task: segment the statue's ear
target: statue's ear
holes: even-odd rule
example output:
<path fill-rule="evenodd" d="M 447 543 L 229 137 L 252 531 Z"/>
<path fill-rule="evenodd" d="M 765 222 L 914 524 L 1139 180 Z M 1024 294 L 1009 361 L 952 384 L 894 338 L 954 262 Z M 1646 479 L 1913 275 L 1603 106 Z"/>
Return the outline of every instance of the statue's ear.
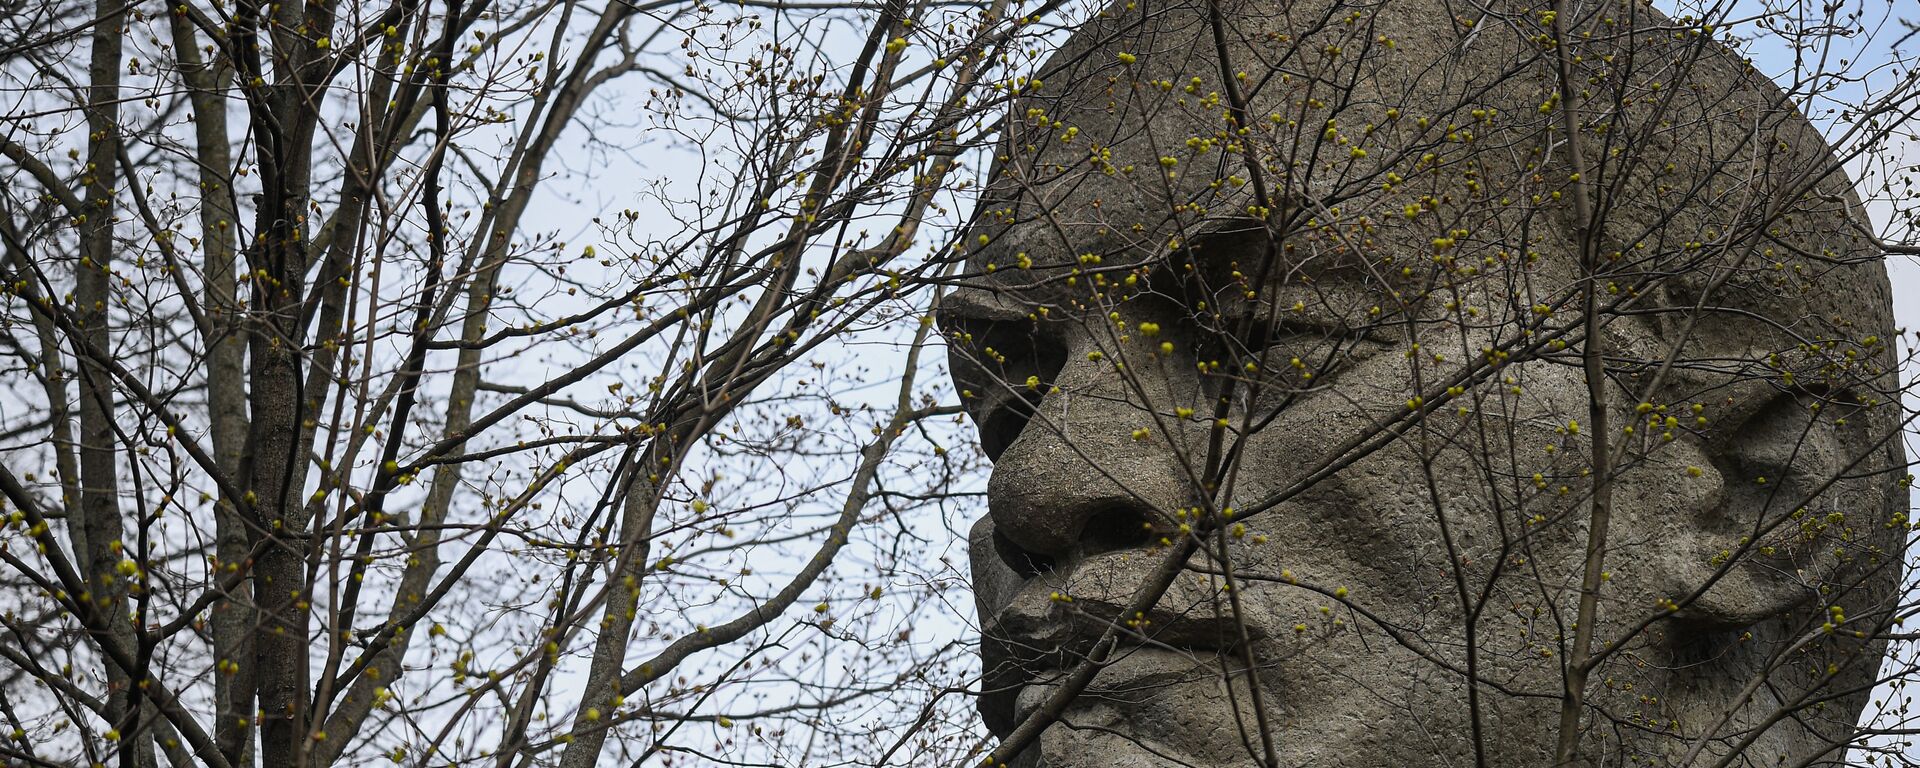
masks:
<path fill-rule="evenodd" d="M 1703 448 L 1721 487 L 1690 532 L 1695 544 L 1673 554 L 1705 561 L 1686 563 L 1672 599 L 1681 600 L 1709 582 L 1713 586 L 1677 614 L 1678 619 L 1719 627 L 1742 626 L 1789 611 L 1844 589 L 1846 566 L 1884 554 L 1871 551 L 1888 521 L 1884 448 L 1870 427 L 1871 415 L 1852 393 L 1814 388 L 1786 388 L 1758 381 L 1728 407 Z"/>

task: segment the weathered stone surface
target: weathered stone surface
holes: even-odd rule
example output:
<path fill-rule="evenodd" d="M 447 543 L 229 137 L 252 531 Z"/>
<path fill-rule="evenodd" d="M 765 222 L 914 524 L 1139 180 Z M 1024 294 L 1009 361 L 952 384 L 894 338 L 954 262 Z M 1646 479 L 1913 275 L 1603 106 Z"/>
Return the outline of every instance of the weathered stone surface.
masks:
<path fill-rule="evenodd" d="M 1019 99 L 968 258 L 981 277 L 941 307 L 956 377 L 995 463 L 987 518 L 970 535 L 986 670 L 981 712 L 1004 737 L 1109 622 L 1148 621 L 1022 762 L 1050 767 L 1258 764 L 1254 696 L 1262 698 L 1282 765 L 1551 765 L 1592 487 L 1583 340 L 1521 352 L 1394 440 L 1221 535 L 1236 572 L 1260 688 L 1252 691 L 1218 577 L 1188 573 L 1147 617 L 1116 616 L 1202 497 L 1214 408 L 1236 365 L 1203 375 L 1197 364 L 1267 354 L 1259 377 L 1240 376 L 1230 408 L 1238 463 L 1214 501 L 1249 509 L 1338 458 L 1330 452 L 1503 345 L 1578 327 L 1581 272 L 1553 66 L 1537 8 L 1411 0 L 1371 5 L 1234 0 L 1221 3 L 1230 69 L 1246 91 L 1251 125 L 1231 124 L 1206 2 L 1121 4 L 1077 32 L 1041 71 L 1042 89 Z M 1583 718 L 1587 762 L 1675 764 L 1710 730 L 1697 765 L 1742 748 L 1741 765 L 1798 764 L 1848 736 L 1883 648 L 1847 634 L 1867 630 L 1897 584 L 1904 494 L 1882 470 L 1901 463 L 1888 409 L 1856 405 L 1891 389 L 1890 292 L 1882 264 L 1852 232 L 1857 206 L 1825 143 L 1767 81 L 1709 38 L 1634 3 L 1583 10 L 1576 80 L 1591 90 L 1581 163 L 1608 207 L 1600 218 L 1611 431 L 1632 445 L 1617 477 L 1597 638 L 1626 642 L 1594 671 Z M 1261 222 L 1240 147 L 1256 155 L 1280 208 Z M 1258 315 L 1269 331 L 1248 339 L 1234 313 Z M 1270 226 L 1285 247 L 1263 275 Z M 1741 691 L 1760 674 L 1770 682 L 1742 704 Z M 1469 705 L 1468 666 L 1477 674 L 1477 710 Z M 1818 632 L 1837 607 L 1843 631 Z"/>

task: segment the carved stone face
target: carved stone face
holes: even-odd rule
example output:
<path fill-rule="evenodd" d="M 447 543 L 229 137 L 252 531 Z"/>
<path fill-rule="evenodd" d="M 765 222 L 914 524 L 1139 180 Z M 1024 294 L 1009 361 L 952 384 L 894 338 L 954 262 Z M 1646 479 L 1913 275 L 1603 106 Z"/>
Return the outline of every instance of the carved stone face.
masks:
<path fill-rule="evenodd" d="M 1552 89 L 1518 32 L 1489 29 L 1467 46 L 1438 3 L 1406 2 L 1354 29 L 1300 20 L 1346 17 L 1341 7 L 1228 6 L 1229 70 L 1242 73 L 1252 127 L 1230 121 L 1204 5 L 1115 12 L 1080 31 L 1043 71 L 1043 94 L 1022 99 L 968 255 L 971 278 L 940 307 L 956 380 L 994 465 L 985 517 L 970 536 L 986 673 L 980 710 L 1001 737 L 1042 703 L 1106 627 L 1124 627 L 1122 648 L 1022 760 L 1048 766 L 1253 765 L 1264 749 L 1259 715 L 1283 765 L 1551 764 L 1594 499 L 1592 392 L 1600 392 L 1616 462 L 1595 648 L 1618 647 L 1595 666 L 1582 714 L 1585 754 L 1679 760 L 1709 731 L 1708 757 L 1743 748 L 1761 765 L 1816 754 L 1856 718 L 1878 661 L 1880 645 L 1844 639 L 1848 628 L 1865 630 L 1897 579 L 1900 499 L 1882 471 L 1900 460 L 1881 401 L 1889 389 L 1890 301 L 1883 269 L 1848 238 L 1845 182 L 1807 173 L 1831 156 L 1807 125 L 1715 45 L 1682 73 L 1619 75 L 1707 85 L 1627 116 L 1588 140 L 1586 171 L 1622 176 L 1594 247 L 1606 376 L 1591 385 L 1583 369 L 1582 275 L 1565 150 L 1538 102 Z M 1121 615 L 1171 545 L 1198 530 L 1206 543 L 1152 612 Z M 1841 190 L 1782 214 L 1764 201 L 1801 189 Z M 1276 205 L 1261 216 L 1250 152 Z M 1793 644 L 1838 615 L 1842 631 L 1809 644 Z M 1373 58 L 1290 54 L 1367 46 Z M 1758 674 L 1772 684 L 1741 695 Z M 1816 708 L 1796 698 L 1838 696 Z"/>

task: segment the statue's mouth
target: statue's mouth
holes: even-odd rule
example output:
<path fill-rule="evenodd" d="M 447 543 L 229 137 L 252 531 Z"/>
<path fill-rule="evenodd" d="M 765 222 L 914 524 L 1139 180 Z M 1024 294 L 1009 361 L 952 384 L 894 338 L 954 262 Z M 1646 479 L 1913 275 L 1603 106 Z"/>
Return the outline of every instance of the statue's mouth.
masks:
<path fill-rule="evenodd" d="M 1047 572 L 1028 580 L 1000 612 L 986 622 L 982 632 L 983 688 L 979 708 L 990 730 L 1003 737 L 1048 699 L 1057 682 L 1087 658 L 1107 630 L 1117 631 L 1119 641 L 1084 694 L 1104 699 L 1137 697 L 1195 675 L 1217 677 L 1243 636 L 1254 642 L 1266 636 L 1257 622 L 1240 627 L 1216 584 L 1184 577 L 1146 615 L 1132 615 L 1125 609 L 1157 559 L 1150 553 L 1104 555 L 1079 564 L 1068 573 Z"/>
<path fill-rule="evenodd" d="M 1148 645 L 1129 644 L 1117 647 L 1078 700 L 1117 705 L 1128 708 L 1148 708 L 1151 700 L 1164 694 L 1168 689 L 1185 683 L 1206 682 L 1210 689 L 1222 673 L 1222 665 L 1233 666 L 1232 654 L 1223 654 L 1220 649 L 1193 649 Z M 1048 705 L 1059 689 L 1056 682 L 1067 673 L 1062 670 L 1022 685 L 1013 698 L 1013 718 L 1016 725 L 1030 717 L 1042 707 Z"/>

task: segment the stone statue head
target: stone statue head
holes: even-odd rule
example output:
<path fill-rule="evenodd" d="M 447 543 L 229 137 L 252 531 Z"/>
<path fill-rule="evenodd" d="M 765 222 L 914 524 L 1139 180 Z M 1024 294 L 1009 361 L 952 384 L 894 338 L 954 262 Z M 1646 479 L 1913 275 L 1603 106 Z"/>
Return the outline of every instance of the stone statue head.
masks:
<path fill-rule="evenodd" d="M 955 379 L 993 465 L 986 516 L 969 537 L 985 661 L 980 711 L 1001 738 L 1043 706 L 1103 633 L 1118 626 L 1119 646 L 1018 763 L 1050 766 L 1257 765 L 1270 750 L 1284 766 L 1552 765 L 1567 708 L 1581 764 L 1791 765 L 1839 759 L 1877 672 L 1905 532 L 1888 282 L 1834 153 L 1782 93 L 1701 27 L 1630 2 L 1582 3 L 1571 20 L 1519 3 L 1181 0 L 1116 4 L 1082 27 L 1016 93 L 988 191 L 965 243 L 968 275 L 939 308 Z M 1200 537 L 1183 571 L 1149 611 L 1125 611 L 1155 567 L 1187 537 Z M 1576 628 L 1587 593 L 1594 621 Z"/>

